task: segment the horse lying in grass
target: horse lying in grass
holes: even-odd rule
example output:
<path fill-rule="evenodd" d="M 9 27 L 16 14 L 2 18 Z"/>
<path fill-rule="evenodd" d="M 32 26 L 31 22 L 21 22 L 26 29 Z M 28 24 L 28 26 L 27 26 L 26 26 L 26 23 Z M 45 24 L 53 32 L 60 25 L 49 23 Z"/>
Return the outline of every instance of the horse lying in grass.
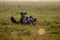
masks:
<path fill-rule="evenodd" d="M 25 24 L 36 24 L 37 19 L 32 17 L 33 16 L 29 16 L 29 17 L 25 15 L 28 13 L 24 12 L 22 12 L 20 13 L 21 17 L 19 21 L 17 21 L 13 18 L 15 17 L 11 17 L 11 22 L 15 23 L 16 24 L 20 24 L 18 23 Z"/>

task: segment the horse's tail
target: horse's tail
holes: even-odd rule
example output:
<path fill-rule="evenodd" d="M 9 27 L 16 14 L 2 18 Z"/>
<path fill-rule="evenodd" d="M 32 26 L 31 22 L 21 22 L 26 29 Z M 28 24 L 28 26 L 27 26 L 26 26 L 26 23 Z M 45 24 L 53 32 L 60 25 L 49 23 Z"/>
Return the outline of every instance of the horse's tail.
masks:
<path fill-rule="evenodd" d="M 11 17 L 11 22 L 14 23 L 19 24 L 19 22 L 18 22 L 13 18 L 15 17 Z"/>

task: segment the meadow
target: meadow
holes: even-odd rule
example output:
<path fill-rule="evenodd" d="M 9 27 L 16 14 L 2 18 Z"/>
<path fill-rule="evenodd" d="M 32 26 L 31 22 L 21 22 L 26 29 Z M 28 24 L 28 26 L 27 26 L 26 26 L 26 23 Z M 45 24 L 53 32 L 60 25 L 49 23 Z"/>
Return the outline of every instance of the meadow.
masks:
<path fill-rule="evenodd" d="M 0 2 L 0 40 L 60 40 L 60 2 L 46 2 L 48 3 L 44 2 Z M 10 19 L 12 15 L 18 22 L 20 19 L 20 12 L 27 12 L 27 15 L 30 16 L 30 15 L 36 18 L 37 18 L 37 24 L 35 25 L 28 25 L 16 24 L 12 23 Z M 47 31 L 46 32 L 44 35 L 40 35 L 38 31 L 38 29 L 41 29 L 39 28 L 43 28 Z"/>

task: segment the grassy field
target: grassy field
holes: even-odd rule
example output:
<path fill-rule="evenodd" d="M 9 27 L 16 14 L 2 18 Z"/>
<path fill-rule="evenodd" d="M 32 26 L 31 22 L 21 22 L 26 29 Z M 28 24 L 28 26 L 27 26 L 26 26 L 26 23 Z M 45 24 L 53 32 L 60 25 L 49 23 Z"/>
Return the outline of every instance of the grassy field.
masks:
<path fill-rule="evenodd" d="M 16 2 L 12 3 L 14 2 L 7 3 L 9 2 L 0 2 L 0 40 L 60 40 L 60 3 L 59 2 L 49 3 L 35 2 L 26 2 L 28 3 L 24 2 L 25 3 L 21 2 L 16 3 L 18 2 Z M 37 24 L 35 25 L 24 25 L 18 24 L 14 24 L 10 21 L 10 17 L 13 16 L 18 22 L 20 19 L 20 12 L 27 12 L 28 17 L 29 16 L 32 15 L 32 16 L 37 18 Z M 40 35 L 38 31 L 38 29 L 41 29 L 39 28 L 43 28 L 47 31 L 45 31 L 46 33 L 44 35 Z"/>

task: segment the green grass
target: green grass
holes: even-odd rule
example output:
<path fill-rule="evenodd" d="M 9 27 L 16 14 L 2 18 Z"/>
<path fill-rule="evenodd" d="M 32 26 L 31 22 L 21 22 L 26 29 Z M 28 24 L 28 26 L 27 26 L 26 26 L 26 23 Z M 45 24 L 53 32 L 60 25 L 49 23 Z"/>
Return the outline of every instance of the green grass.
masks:
<path fill-rule="evenodd" d="M 60 3 L 56 2 L 58 3 L 41 3 L 37 2 L 39 3 L 35 2 L 37 3 L 34 2 L 31 2 L 27 3 L 29 2 L 25 3 L 14 3 L 10 2 L 12 3 L 3 2 L 5 3 L 1 2 L 0 5 L 0 40 L 60 40 Z M 24 25 L 18 24 L 14 24 L 10 21 L 10 17 L 13 16 L 18 22 L 20 19 L 20 13 L 21 11 L 26 12 L 27 12 L 28 17 L 29 16 L 32 15 L 32 16 L 37 18 L 37 24 L 35 25 Z M 46 34 L 42 36 L 37 34 L 36 31 L 40 28 L 45 28 L 46 30 Z"/>

